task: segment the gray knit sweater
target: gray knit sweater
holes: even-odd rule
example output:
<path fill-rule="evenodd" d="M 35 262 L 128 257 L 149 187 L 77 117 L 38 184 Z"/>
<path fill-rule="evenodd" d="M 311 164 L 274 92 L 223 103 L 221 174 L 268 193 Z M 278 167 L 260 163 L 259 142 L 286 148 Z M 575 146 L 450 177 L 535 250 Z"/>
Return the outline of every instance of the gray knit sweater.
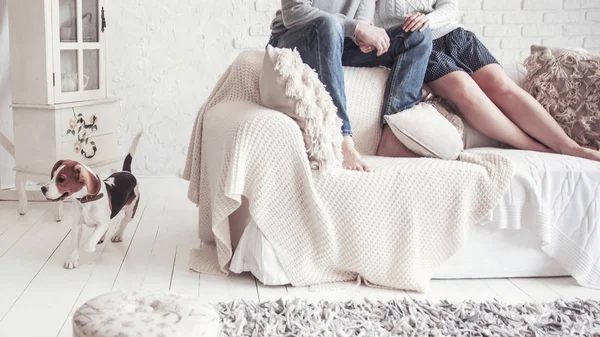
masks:
<path fill-rule="evenodd" d="M 414 13 L 418 12 L 426 14 L 430 21 L 430 29 L 434 40 L 447 34 L 459 26 L 456 18 L 458 11 L 458 0 L 378 0 L 375 12 L 375 24 L 386 29 L 404 23 L 405 19 Z"/>
<path fill-rule="evenodd" d="M 353 37 L 357 25 L 359 21 L 365 21 L 371 23 L 373 19 L 375 4 L 375 0 L 315 0 L 311 1 L 307 0 L 281 0 L 281 9 L 277 11 L 275 18 L 272 22 L 271 29 L 273 33 L 278 33 L 299 25 L 305 24 L 318 17 L 331 15 L 339 19 L 343 25 L 344 29 L 344 35 L 347 37 Z"/>

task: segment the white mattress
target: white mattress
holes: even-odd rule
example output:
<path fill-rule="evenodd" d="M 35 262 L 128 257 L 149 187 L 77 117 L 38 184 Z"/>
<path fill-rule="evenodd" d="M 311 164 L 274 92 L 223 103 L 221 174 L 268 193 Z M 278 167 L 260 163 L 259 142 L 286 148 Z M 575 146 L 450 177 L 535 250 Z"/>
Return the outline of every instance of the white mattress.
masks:
<path fill-rule="evenodd" d="M 599 221 L 600 214 L 590 211 L 589 205 L 596 205 L 596 186 L 590 186 L 590 182 L 580 177 L 598 177 L 600 169 L 597 163 L 572 157 L 523 151 L 492 149 L 481 149 L 481 151 L 498 151 L 512 159 L 515 165 L 515 174 L 508 190 L 497 206 L 484 221 L 470 229 L 467 244 L 435 273 L 434 278 L 471 278 L 560 276 L 569 274 L 558 261 L 548 255 L 542 250 L 544 233 L 539 233 L 539 223 L 550 221 L 553 228 L 573 228 L 573 232 L 585 222 L 593 224 L 593 229 Z M 231 271 L 237 273 L 247 271 L 251 272 L 263 283 L 269 285 L 277 285 L 289 283 L 272 247 L 255 223 L 251 219 L 240 239 L 230 266 Z M 578 240 L 588 240 L 594 235 L 593 230 L 578 232 Z M 572 193 L 565 198 L 565 192 L 568 188 Z M 598 184 L 598 180 L 594 180 L 591 185 Z M 593 249 L 600 253 L 600 247 Z M 560 213 L 554 210 L 560 207 Z"/>

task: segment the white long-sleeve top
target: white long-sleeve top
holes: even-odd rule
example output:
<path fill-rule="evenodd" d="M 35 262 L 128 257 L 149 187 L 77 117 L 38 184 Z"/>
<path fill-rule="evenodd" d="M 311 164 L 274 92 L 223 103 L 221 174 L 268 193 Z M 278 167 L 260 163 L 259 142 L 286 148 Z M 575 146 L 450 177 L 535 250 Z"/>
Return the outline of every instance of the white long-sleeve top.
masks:
<path fill-rule="evenodd" d="M 375 16 L 375 24 L 380 27 L 386 28 L 390 28 L 404 23 L 405 19 L 416 12 L 420 12 L 426 14 L 430 21 L 430 27 L 433 39 L 439 38 L 459 27 L 456 17 L 458 13 L 458 0 L 378 0 L 376 5 Z"/>

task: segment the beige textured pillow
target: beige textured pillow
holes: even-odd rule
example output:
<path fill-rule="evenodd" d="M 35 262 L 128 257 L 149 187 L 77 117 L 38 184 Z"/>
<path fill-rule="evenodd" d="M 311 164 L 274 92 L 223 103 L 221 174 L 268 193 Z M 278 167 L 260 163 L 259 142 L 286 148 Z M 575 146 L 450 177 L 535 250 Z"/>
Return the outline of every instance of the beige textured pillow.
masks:
<path fill-rule="evenodd" d="M 544 47 L 533 45 L 531 49 L 531 55 L 524 61 L 528 72 L 523 88 L 536 99 L 553 117 L 560 125 L 567 134 L 579 144 L 589 146 L 597 146 L 600 140 L 600 57 L 583 51 Z"/>
<path fill-rule="evenodd" d="M 343 157 L 341 151 L 342 137 L 341 130 L 342 122 L 337 116 L 337 111 L 330 96 L 315 71 L 302 62 L 300 55 L 297 51 L 285 48 L 276 48 L 269 45 L 266 50 L 259 82 L 260 88 L 261 104 L 271 109 L 280 111 L 294 119 L 298 124 L 302 132 L 311 168 L 325 170 L 334 167 L 341 167 Z"/>
<path fill-rule="evenodd" d="M 384 118 L 389 125 L 392 131 L 401 142 L 412 151 L 423 156 L 451 160 L 456 159 L 463 150 L 463 142 L 459 133 L 455 126 L 440 114 L 438 110 L 430 104 L 421 102 L 411 108 L 392 115 L 386 115 Z"/>

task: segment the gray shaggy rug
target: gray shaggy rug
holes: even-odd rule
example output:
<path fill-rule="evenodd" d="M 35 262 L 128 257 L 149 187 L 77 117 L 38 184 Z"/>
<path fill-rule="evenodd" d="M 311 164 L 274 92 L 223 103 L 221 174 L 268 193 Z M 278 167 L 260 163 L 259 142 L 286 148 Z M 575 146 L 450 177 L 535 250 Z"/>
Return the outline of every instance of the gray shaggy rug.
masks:
<path fill-rule="evenodd" d="M 560 300 L 550 303 L 507 305 L 497 301 L 479 302 L 467 301 L 458 303 L 419 301 L 407 299 L 384 302 L 372 302 L 366 299 L 360 302 L 352 301 L 345 302 L 323 301 L 316 303 L 299 299 L 257 303 L 239 301 L 218 304 L 217 308 L 222 320 L 222 331 L 225 336 L 329 336 L 333 337 L 368 336 L 600 336 L 600 302 L 591 300 L 566 302 Z"/>

